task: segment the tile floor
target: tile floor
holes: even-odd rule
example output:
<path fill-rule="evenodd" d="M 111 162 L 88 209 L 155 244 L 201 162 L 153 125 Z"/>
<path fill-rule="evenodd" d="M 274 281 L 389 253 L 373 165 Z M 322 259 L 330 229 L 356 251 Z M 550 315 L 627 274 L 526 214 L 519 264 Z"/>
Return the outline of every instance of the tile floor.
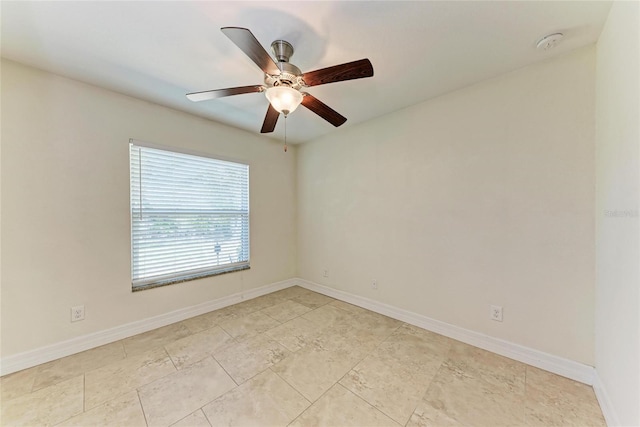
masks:
<path fill-rule="evenodd" d="M 462 425 L 489 426 L 605 426 L 594 392 L 590 387 L 299 287 L 293 287 L 0 378 L 1 426 L 252 426 L 439 426 Z"/>

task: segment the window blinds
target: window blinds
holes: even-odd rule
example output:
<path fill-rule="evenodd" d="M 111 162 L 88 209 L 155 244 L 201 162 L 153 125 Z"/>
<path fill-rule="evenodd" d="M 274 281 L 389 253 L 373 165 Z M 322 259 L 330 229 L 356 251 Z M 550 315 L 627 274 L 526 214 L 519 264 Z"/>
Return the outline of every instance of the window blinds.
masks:
<path fill-rule="evenodd" d="M 247 165 L 143 146 L 131 142 L 130 147 L 132 266 L 133 289 L 168 283 L 249 267 L 249 169 Z"/>

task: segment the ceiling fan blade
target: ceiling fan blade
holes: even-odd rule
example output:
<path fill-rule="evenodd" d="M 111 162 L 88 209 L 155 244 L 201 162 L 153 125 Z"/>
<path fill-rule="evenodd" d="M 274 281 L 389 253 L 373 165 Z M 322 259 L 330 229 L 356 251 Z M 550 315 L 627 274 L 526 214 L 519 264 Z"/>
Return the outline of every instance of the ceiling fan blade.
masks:
<path fill-rule="evenodd" d="M 303 93 L 304 96 L 301 103 L 304 106 L 324 119 L 336 127 L 340 126 L 347 121 L 347 119 L 325 104 L 323 103 L 313 96 L 307 93 Z"/>
<path fill-rule="evenodd" d="M 224 27 L 220 30 L 253 61 L 257 65 L 266 73 L 272 75 L 279 75 L 280 71 L 273 59 L 257 40 L 249 29 L 237 27 Z"/>
<path fill-rule="evenodd" d="M 270 104 L 266 114 L 261 131 L 261 133 L 269 133 L 274 131 L 280 113 Z"/>
<path fill-rule="evenodd" d="M 213 90 L 198 92 L 190 93 L 186 95 L 189 100 L 196 102 L 224 97 L 229 96 L 242 94 L 249 93 L 260 92 L 264 90 L 263 86 L 259 85 L 253 86 L 247 86 Z"/>
<path fill-rule="evenodd" d="M 303 74 L 303 79 L 307 87 L 330 83 L 361 78 L 372 77 L 374 72 L 371 62 L 367 59 L 362 59 L 360 60 L 325 68 L 309 72 Z"/>

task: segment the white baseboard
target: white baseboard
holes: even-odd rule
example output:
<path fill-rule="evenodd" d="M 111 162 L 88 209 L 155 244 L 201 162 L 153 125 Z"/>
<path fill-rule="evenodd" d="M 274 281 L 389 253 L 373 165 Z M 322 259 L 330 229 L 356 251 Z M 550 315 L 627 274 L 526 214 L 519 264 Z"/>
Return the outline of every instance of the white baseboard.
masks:
<path fill-rule="evenodd" d="M 164 314 L 93 333 L 25 352 L 5 357 L 0 360 L 0 375 L 4 375 L 54 360 L 164 326 L 237 303 L 296 285 L 309 289 L 422 328 L 560 375 L 589 385 L 593 385 L 604 412 L 606 408 L 612 408 L 600 383 L 594 384 L 594 368 L 580 363 L 449 324 L 412 312 L 302 279 L 294 278 L 245 291 Z"/>
<path fill-rule="evenodd" d="M 595 394 L 601 409 L 607 425 L 611 427 L 616 426 L 620 426 L 622 425 L 607 392 L 596 370 L 594 377 L 593 386 Z"/>
<path fill-rule="evenodd" d="M 0 359 L 0 375 L 5 375 L 93 348 L 177 322 L 247 300 L 296 285 L 298 280 L 292 279 L 287 280 L 240 292 L 221 298 L 177 310 L 164 314 L 81 336 L 40 348 L 9 356 Z"/>
<path fill-rule="evenodd" d="M 416 326 L 492 352 L 586 384 L 593 385 L 595 371 L 593 367 L 574 361 L 476 332 L 443 322 L 406 310 L 398 308 L 363 297 L 312 282 L 302 279 L 297 279 L 297 284 L 302 287 L 367 309 Z"/>

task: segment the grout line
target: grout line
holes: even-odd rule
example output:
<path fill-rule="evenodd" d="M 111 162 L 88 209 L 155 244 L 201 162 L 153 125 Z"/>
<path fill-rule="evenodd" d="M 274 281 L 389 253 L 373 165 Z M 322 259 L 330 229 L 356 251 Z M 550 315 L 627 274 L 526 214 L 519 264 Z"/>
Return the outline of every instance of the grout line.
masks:
<path fill-rule="evenodd" d="M 169 359 L 174 367 L 174 371 L 151 380 L 142 384 L 139 384 L 134 388 L 137 392 L 141 388 L 174 374 L 181 371 L 176 368 L 174 363 L 170 356 L 164 347 L 155 347 L 151 350 L 147 351 L 152 351 L 158 349 L 162 349 L 165 354 L 165 357 Z M 129 391 L 124 391 L 126 392 L 121 392 L 113 395 L 108 399 L 102 402 L 98 405 L 96 407 L 105 403 L 108 401 L 123 395 Z M 144 366 L 151 360 L 145 358 Z M 148 352 L 144 352 L 134 356 L 142 355 Z"/>
<path fill-rule="evenodd" d="M 368 404 L 373 407 L 398 424 L 401 425 L 396 419 L 384 411 L 368 401 L 357 393 L 349 388 L 339 383 L 355 368 L 355 367 L 370 356 L 372 356 L 379 347 L 388 340 L 403 326 L 408 325 L 404 322 L 400 322 L 402 323 L 392 331 L 389 335 L 379 342 L 379 344 L 368 353 L 347 372 L 344 376 L 339 379 L 337 383 L 356 396 Z M 406 426 L 409 422 L 413 414 L 431 386 L 431 384 L 442 367 L 444 360 L 443 360 L 432 378 L 422 394 L 421 397 L 411 412 L 408 419 L 404 424 Z M 369 312 L 371 310 L 363 309 Z M 447 359 L 446 355 L 443 359 Z M 447 353 L 451 350 L 449 349 Z"/>
<path fill-rule="evenodd" d="M 291 384 L 285 379 L 277 372 L 272 369 L 272 367 L 267 368 L 272 372 L 279 378 L 288 385 L 300 396 L 307 402 L 310 404 L 286 425 L 288 426 L 293 423 L 312 407 L 314 403 L 312 402 Z"/>
<path fill-rule="evenodd" d="M 203 409 L 205 405 L 204 406 L 200 408 L 205 418 L 205 419 L 210 426 L 213 426 L 213 424 L 209 418 L 208 417 L 206 413 Z M 210 401 L 207 405 L 210 403 L 211 403 Z"/>
<path fill-rule="evenodd" d="M 126 339 L 127 338 L 119 340 L 121 343 L 125 358 L 124 356 L 124 360 L 125 359 L 129 358 L 130 355 L 127 352 L 126 347 L 124 343 L 124 342 Z"/>
<path fill-rule="evenodd" d="M 203 409 L 202 408 L 202 407 L 198 409 L 197 409 L 191 413 L 188 414 L 182 418 L 178 420 L 171 424 L 176 424 L 184 420 L 188 417 L 192 415 L 199 410 Z"/>
<path fill-rule="evenodd" d="M 355 397 L 359 399 L 367 405 L 371 407 L 381 413 L 395 423 L 399 425 L 403 425 L 392 417 L 383 411 L 379 408 L 372 404 L 356 393 L 352 391 L 348 388 L 339 383 L 337 383 L 333 386 L 337 385 L 341 387 L 349 393 L 353 394 Z"/>
<path fill-rule="evenodd" d="M 313 405 L 314 404 L 311 404 L 306 408 L 292 420 L 286 425 L 288 426 L 292 425 L 295 421 L 308 411 Z"/>
<path fill-rule="evenodd" d="M 83 413 L 86 412 L 86 375 L 84 372 L 83 375 Z"/>
<path fill-rule="evenodd" d="M 300 391 L 295 387 L 291 384 L 277 372 L 272 369 L 272 367 L 267 368 L 270 370 L 289 386 L 297 393 L 308 402 L 309 402 L 309 406 L 305 410 L 309 408 L 315 402 L 311 402 L 307 397 L 303 395 L 301 391 Z"/>
<path fill-rule="evenodd" d="M 232 337 L 235 341 L 236 339 L 236 337 L 235 337 L 228 331 L 222 326 L 222 323 L 217 325 L 220 329 L 228 335 Z"/>
<path fill-rule="evenodd" d="M 169 359 L 174 367 L 174 368 L 176 371 L 180 371 L 174 361 L 167 349 L 165 344 L 165 346 L 162 347 L 169 358 Z M 195 363 L 198 361 L 194 362 Z"/>
<path fill-rule="evenodd" d="M 271 368 L 269 367 L 267 367 L 267 368 L 257 373 L 246 379 L 238 385 L 238 387 L 244 385 L 256 377 L 263 373 L 267 370 Z"/>
<path fill-rule="evenodd" d="M 175 422 L 176 423 L 182 420 L 200 410 L 202 412 L 210 426 L 212 426 L 211 422 L 208 418 L 204 410 L 204 407 L 207 406 L 223 396 L 235 390 L 239 387 L 238 383 L 227 373 L 227 374 L 232 380 L 236 385 L 235 386 L 209 401 L 205 403 L 200 407 L 184 417 L 182 419 Z M 215 363 L 216 363 L 226 372 L 224 368 L 215 358 L 211 353 L 206 357 L 211 357 Z"/>
<path fill-rule="evenodd" d="M 31 383 L 31 387 L 28 388 L 28 392 L 23 394 L 29 394 L 34 392 L 35 384 L 37 379 L 40 374 L 41 369 L 43 364 L 37 366 L 32 368 L 27 368 L 30 369 L 35 369 L 35 373 L 34 373 L 32 382 Z"/>
<path fill-rule="evenodd" d="M 210 358 L 211 356 L 214 360 L 225 372 L 232 380 L 236 385 L 236 387 L 240 385 L 235 379 L 226 369 L 215 356 L 216 355 L 210 354 Z"/>
<path fill-rule="evenodd" d="M 128 357 L 124 344 L 124 339 L 122 339 L 115 342 L 120 344 L 123 356 L 124 356 L 122 360 L 127 359 Z"/>
<path fill-rule="evenodd" d="M 446 356 L 445 356 L 432 377 L 424 391 L 420 396 L 416 404 L 413 408 L 410 414 L 408 419 L 404 425 L 407 426 L 416 410 L 424 400 L 424 399 L 432 385 L 438 374 L 443 368 L 445 363 Z"/>
<path fill-rule="evenodd" d="M 137 394 L 141 410 L 143 414 L 144 419 L 147 426 L 149 425 L 147 418 L 146 411 L 145 413 L 144 407 L 141 400 L 139 388 L 136 388 L 136 394 Z"/>

